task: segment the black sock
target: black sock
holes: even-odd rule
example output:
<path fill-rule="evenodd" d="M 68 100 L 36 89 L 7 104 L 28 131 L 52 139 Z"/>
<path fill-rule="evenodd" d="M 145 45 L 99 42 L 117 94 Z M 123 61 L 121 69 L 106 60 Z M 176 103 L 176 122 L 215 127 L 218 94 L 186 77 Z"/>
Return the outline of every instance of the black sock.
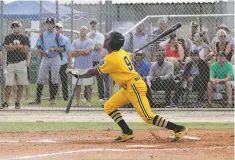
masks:
<path fill-rule="evenodd" d="M 119 125 L 119 126 L 122 130 L 123 133 L 128 134 L 132 134 L 133 132 L 126 123 L 122 117 L 121 113 L 117 110 L 114 111 L 108 115 Z"/>
<path fill-rule="evenodd" d="M 168 122 L 166 126 L 167 129 L 173 130 L 175 130 L 173 131 L 178 130 L 179 127 L 182 127 L 178 125 L 169 121 Z"/>
<path fill-rule="evenodd" d="M 161 117 L 158 115 L 157 115 L 154 117 L 153 124 L 154 125 L 161 127 L 168 128 L 166 129 L 174 130 L 174 131 L 179 129 L 179 128 L 183 126 L 180 126 L 165 119 L 166 118 Z"/>
<path fill-rule="evenodd" d="M 121 120 L 117 123 L 122 130 L 123 133 L 128 134 L 133 134 L 133 132 L 129 127 L 124 120 Z"/>

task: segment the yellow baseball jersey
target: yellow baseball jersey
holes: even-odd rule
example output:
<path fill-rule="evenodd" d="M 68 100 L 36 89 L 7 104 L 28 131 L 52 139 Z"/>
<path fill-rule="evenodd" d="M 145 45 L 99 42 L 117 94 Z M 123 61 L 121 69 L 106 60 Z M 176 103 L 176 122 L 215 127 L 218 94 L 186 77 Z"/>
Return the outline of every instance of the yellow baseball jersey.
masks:
<path fill-rule="evenodd" d="M 125 84 L 129 81 L 137 77 L 139 77 L 139 75 L 134 69 L 134 67 L 131 61 L 130 54 L 122 49 L 118 50 L 120 51 L 115 51 L 109 54 L 102 60 L 101 61 L 97 68 L 98 72 L 101 74 L 109 74 L 111 77 L 115 82 L 117 84 L 122 87 Z"/>

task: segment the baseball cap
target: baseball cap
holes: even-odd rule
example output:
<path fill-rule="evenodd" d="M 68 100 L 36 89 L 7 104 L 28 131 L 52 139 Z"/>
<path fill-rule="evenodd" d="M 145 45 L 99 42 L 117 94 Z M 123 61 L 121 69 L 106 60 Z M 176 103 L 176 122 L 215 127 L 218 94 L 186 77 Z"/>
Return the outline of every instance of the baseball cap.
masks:
<path fill-rule="evenodd" d="M 57 27 L 58 25 L 59 28 L 63 28 L 63 27 L 62 23 L 56 23 L 55 26 Z"/>
<path fill-rule="evenodd" d="M 47 18 L 46 21 L 47 24 L 55 24 L 55 22 L 54 18 Z"/>
<path fill-rule="evenodd" d="M 93 18 L 90 20 L 90 24 L 97 24 L 97 20 Z"/>
<path fill-rule="evenodd" d="M 11 28 L 17 27 L 21 27 L 23 25 L 18 21 L 14 21 L 13 23 L 12 21 Z"/>
<path fill-rule="evenodd" d="M 229 29 L 227 25 L 226 24 L 222 24 L 217 28 L 219 29 L 223 29 L 228 32 L 229 32 Z"/>
<path fill-rule="evenodd" d="M 226 53 L 224 51 L 220 51 L 217 55 L 221 57 L 226 57 Z"/>

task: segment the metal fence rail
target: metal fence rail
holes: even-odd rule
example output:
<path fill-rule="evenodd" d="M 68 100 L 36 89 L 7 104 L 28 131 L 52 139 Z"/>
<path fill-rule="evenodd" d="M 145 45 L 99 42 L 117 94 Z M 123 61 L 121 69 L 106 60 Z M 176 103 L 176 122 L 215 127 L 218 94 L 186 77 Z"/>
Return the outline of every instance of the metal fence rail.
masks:
<path fill-rule="evenodd" d="M 103 34 L 107 33 L 113 30 L 117 30 L 124 34 L 127 41 L 131 35 L 135 34 L 139 26 L 143 25 L 143 30 L 147 37 L 147 43 L 158 35 L 154 33 L 159 27 L 159 21 L 164 20 L 168 28 L 178 22 L 182 24 L 181 28 L 175 32 L 177 39 L 183 41 L 184 45 L 184 60 L 180 63 L 180 67 L 178 71 L 175 70 L 175 74 L 183 74 L 185 67 L 185 58 L 190 56 L 190 45 L 194 43 L 192 39 L 192 21 L 198 25 L 198 32 L 203 32 L 206 38 L 204 42 L 207 43 L 210 53 L 213 54 L 213 39 L 218 31 L 218 27 L 222 24 L 226 24 L 229 30 L 228 34 L 234 37 L 234 14 L 233 1 L 222 1 L 211 3 L 143 3 L 139 4 L 135 3 L 131 4 L 127 3 L 123 4 L 110 1 L 103 1 L 95 0 L 85 3 L 84 1 L 80 2 L 71 0 L 72 1 L 23 1 L 8 3 L 5 1 L 0 1 L 0 45 L 4 43 L 6 36 L 13 32 L 11 26 L 13 21 L 18 21 L 22 24 L 21 33 L 30 39 L 31 47 L 30 45 L 31 59 L 30 64 L 28 68 L 30 88 L 30 95 L 23 94 L 20 104 L 30 109 L 36 106 L 47 110 L 53 107 L 65 107 L 68 102 L 63 100 L 61 78 L 59 81 L 59 87 L 56 100 L 56 105 L 51 106 L 48 101 L 50 97 L 48 77 L 47 75 L 42 94 L 42 99 L 41 104 L 34 105 L 26 103 L 25 98 L 29 98 L 31 102 L 35 100 L 38 75 L 41 62 L 41 56 L 38 52 L 36 45 L 40 34 L 47 30 L 45 20 L 49 17 L 55 18 L 55 21 L 63 24 L 64 35 L 68 37 L 72 42 L 80 37 L 80 26 L 86 26 L 91 29 L 90 20 L 96 18 L 98 31 Z M 99 88 L 104 88 L 104 92 L 108 92 L 110 96 L 119 89 L 110 78 L 103 82 L 103 87 L 97 85 L 97 78 L 94 77 L 94 81 L 92 87 L 92 96 L 91 101 L 92 107 L 102 107 L 104 99 L 109 97 L 100 96 Z M 0 69 L 1 97 L 0 99 L 1 105 L 5 100 L 4 88 L 5 84 L 3 81 L 7 73 L 7 49 L 3 47 L 0 60 Z M 179 99 L 178 107 L 188 108 L 189 107 L 196 107 L 197 102 L 197 92 L 191 91 L 189 92 L 183 92 Z M 166 103 L 164 99 L 165 95 L 164 91 L 161 90 L 157 91 L 152 91 L 152 102 L 155 104 L 150 107 L 166 107 Z M 214 98 L 219 100 L 212 100 L 216 103 L 212 107 L 221 107 L 221 103 L 227 103 L 227 96 L 224 88 L 213 92 Z M 144 58 L 148 62 L 150 67 L 156 60 L 156 56 L 158 52 L 155 45 L 153 48 L 149 47 L 148 50 L 150 58 Z M 38 9 L 38 11 L 29 9 L 28 15 L 20 14 L 19 10 L 25 10 L 23 3 L 27 3 Z M 76 102 L 74 98 L 74 107 L 88 106 L 84 96 L 84 88 L 82 88 L 80 104 L 75 106 Z M 14 107 L 15 99 L 18 94 L 14 93 L 9 100 L 9 105 Z M 73 88 L 72 81 L 72 77 L 68 76 L 69 95 Z M 205 101 L 199 103 L 207 107 L 207 92 L 205 89 Z M 19 7 L 23 7 L 18 10 L 10 10 L 10 8 Z M 134 57 L 133 62 L 137 60 Z M 169 39 L 169 36 L 164 39 Z M 14 57 L 17 58 L 17 53 Z M 170 94 L 173 96 L 174 92 Z"/>

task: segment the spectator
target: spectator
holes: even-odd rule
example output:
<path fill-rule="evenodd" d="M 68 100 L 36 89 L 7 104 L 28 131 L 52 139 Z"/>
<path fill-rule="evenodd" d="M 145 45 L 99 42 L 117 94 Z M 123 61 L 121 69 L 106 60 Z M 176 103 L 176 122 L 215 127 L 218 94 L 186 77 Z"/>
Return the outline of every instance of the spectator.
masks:
<path fill-rule="evenodd" d="M 185 70 L 183 74 L 183 78 L 185 81 L 189 90 L 192 86 L 192 90 L 194 91 L 198 91 L 197 102 L 196 106 L 200 105 L 201 102 L 204 102 L 204 99 L 208 81 L 209 81 L 209 67 L 207 63 L 201 59 L 199 54 L 200 54 L 198 50 L 194 50 L 190 53 L 192 60 L 186 65 Z M 186 87 L 184 86 L 183 86 L 184 88 Z"/>
<path fill-rule="evenodd" d="M 50 100 L 51 105 L 55 105 L 55 100 L 58 88 L 59 78 L 59 74 L 61 62 L 60 54 L 64 52 L 65 50 L 65 46 L 64 39 L 62 35 L 63 34 L 58 34 L 54 31 L 55 23 L 54 19 L 52 18 L 47 18 L 46 21 L 47 31 L 42 33 L 39 38 L 37 44 L 38 50 L 39 52 L 42 56 L 37 83 L 36 96 L 36 101 L 31 103 L 32 104 L 40 104 L 41 102 L 41 95 L 45 81 L 47 75 L 51 70 L 51 81 L 53 89 L 51 91 L 50 96 Z"/>
<path fill-rule="evenodd" d="M 191 49 L 190 50 L 192 54 L 192 51 L 197 50 L 199 53 L 200 60 L 201 59 L 205 61 L 209 58 L 210 53 L 209 46 L 205 43 L 203 41 L 203 34 L 198 32 L 196 33 L 195 33 L 194 37 L 193 41 L 194 40 L 191 46 Z M 191 57 L 187 57 L 185 60 L 185 62 L 186 64 L 192 60 Z"/>
<path fill-rule="evenodd" d="M 178 103 L 179 95 L 174 93 L 173 102 L 171 105 L 171 91 L 176 91 L 176 93 L 179 93 L 180 85 L 175 82 L 173 78 L 174 70 L 174 66 L 170 61 L 166 60 L 164 60 L 165 56 L 164 51 L 163 51 L 156 53 L 156 61 L 158 62 L 153 63 L 150 69 L 150 73 L 148 77 L 147 78 L 147 83 L 150 88 L 155 91 L 165 90 L 165 99 L 166 107 L 176 107 Z"/>
<path fill-rule="evenodd" d="M 159 44 L 161 48 L 165 50 L 165 52 L 166 60 L 167 60 L 171 61 L 174 65 L 176 71 L 180 69 L 180 64 L 184 59 L 184 50 L 182 46 L 178 41 L 175 34 L 171 34 L 170 37 L 171 38 L 167 40 L 163 42 L 162 42 Z"/>
<path fill-rule="evenodd" d="M 158 36 L 169 28 L 168 25 L 168 21 L 166 17 L 164 17 L 158 20 L 158 26 L 153 32 L 153 36 L 152 34 L 151 40 L 152 40 Z M 160 46 L 158 45 L 162 42 L 168 39 L 169 37 L 170 36 L 166 36 L 162 38 L 150 45 L 151 57 L 151 62 L 153 62 L 154 61 L 155 53 L 162 50 Z"/>
<path fill-rule="evenodd" d="M 11 94 L 12 87 L 17 84 L 17 94 L 15 103 L 15 107 L 16 109 L 20 109 L 20 102 L 23 92 L 23 86 L 28 85 L 27 74 L 26 60 L 28 52 L 29 52 L 30 43 L 29 38 L 20 33 L 22 25 L 19 21 L 14 21 L 11 25 L 11 29 L 13 30 L 13 34 L 7 35 L 4 41 L 4 45 L 7 52 L 7 56 L 6 63 L 7 64 L 6 71 L 6 78 L 5 97 L 5 101 L 2 105 L 3 108 L 8 107 L 9 103 L 9 99 Z"/>
<path fill-rule="evenodd" d="M 104 40 L 104 35 L 97 30 L 97 20 L 95 19 L 91 19 L 90 23 L 91 27 L 91 29 L 89 33 L 88 32 L 87 37 L 93 40 L 95 44 L 95 46 L 91 53 L 93 66 L 94 67 L 98 65 L 102 58 L 101 54 L 103 46 Z M 104 77 L 101 75 L 97 75 L 96 78 L 97 82 L 98 94 L 99 100 L 100 102 L 104 102 L 105 97 L 104 96 Z M 85 95 L 88 93 L 86 92 L 83 94 Z M 86 95 L 85 97 L 87 97 Z"/>
<path fill-rule="evenodd" d="M 153 32 L 153 34 L 158 35 L 159 35 L 165 31 L 166 29 L 167 31 L 168 26 L 168 22 L 167 17 L 164 17 L 158 20 L 158 26 Z"/>
<path fill-rule="evenodd" d="M 234 55 L 233 55 L 230 62 L 231 62 L 232 65 L 235 65 L 235 61 L 234 63 L 235 59 L 234 61 Z"/>
<path fill-rule="evenodd" d="M 94 42 L 91 38 L 90 40 L 87 36 L 88 30 L 89 29 L 85 26 L 81 26 L 80 29 L 80 39 L 74 40 L 72 44 L 72 50 L 69 54 L 68 58 L 69 62 L 69 68 L 72 68 L 72 58 L 75 57 L 74 64 L 74 68 L 80 73 L 84 73 L 93 67 L 92 62 L 92 57 L 91 53 L 95 46 Z M 91 106 L 91 99 L 92 91 L 93 77 L 90 78 L 80 79 L 79 80 L 76 91 L 76 98 L 78 106 L 79 104 L 81 88 L 81 85 L 86 86 L 85 89 L 87 93 L 87 97 L 88 101 L 86 105 Z M 76 84 L 77 79 L 73 77 L 73 84 Z"/>
<path fill-rule="evenodd" d="M 71 50 L 71 42 L 69 38 L 67 36 L 63 35 L 63 27 L 62 23 L 56 23 L 55 26 L 55 28 L 57 32 L 57 34 L 60 33 L 63 38 L 63 39 L 65 46 L 66 50 L 61 55 L 61 64 L 59 72 L 60 78 L 62 85 L 62 93 L 64 101 L 68 101 L 68 76 L 66 72 L 66 70 L 68 66 L 68 54 Z M 51 80 L 51 72 L 49 72 L 49 88 L 50 96 L 52 96 L 53 92 L 53 86 Z M 53 97 L 50 97 L 50 99 L 53 99 Z"/>
<path fill-rule="evenodd" d="M 222 24 L 218 27 L 218 31 L 222 29 L 223 30 L 225 31 L 227 35 L 226 37 L 226 41 L 232 45 L 232 49 L 234 50 L 234 37 L 233 39 L 230 29 L 226 26 L 228 25 Z M 218 36 L 215 36 L 212 40 L 211 45 L 213 46 L 211 46 L 213 51 L 215 52 L 216 48 L 216 43 L 220 41 Z"/>
<path fill-rule="evenodd" d="M 134 51 L 148 43 L 148 36 L 145 32 L 144 24 L 139 24 L 141 25 L 137 26 L 136 30 L 133 34 L 133 32 L 130 32 L 129 37 L 128 36 L 123 47 L 123 49 L 124 49 L 129 52 L 133 53 Z M 143 49 L 143 53 L 146 54 L 146 58 L 149 62 L 151 58 L 149 54 L 149 48 L 147 47 Z"/>
<path fill-rule="evenodd" d="M 216 52 L 216 54 L 220 52 L 221 51 L 225 52 L 227 60 L 230 61 L 231 61 L 231 59 L 234 53 L 233 54 L 232 44 L 225 38 L 228 36 L 225 30 L 221 29 L 217 32 L 217 36 L 218 40 L 215 45 L 216 47 L 214 51 L 215 54 Z"/>
<path fill-rule="evenodd" d="M 134 67 L 136 72 L 140 74 L 139 75 L 143 78 L 142 79 L 146 81 L 146 77 L 149 76 L 149 73 L 151 65 L 148 61 L 144 60 L 145 56 L 145 54 L 140 51 L 139 52 L 135 54 L 133 62 Z M 148 85 L 147 86 L 147 94 L 146 94 L 149 101 L 151 107 L 155 104 L 152 101 L 151 91 Z"/>
<path fill-rule="evenodd" d="M 208 94 L 208 99 L 209 107 L 213 106 L 212 105 L 211 99 L 212 97 L 212 90 L 219 87 L 220 88 L 226 89 L 226 91 L 228 99 L 227 103 L 227 107 L 232 107 L 232 91 L 231 82 L 229 82 L 234 80 L 233 66 L 226 58 L 226 53 L 222 51 L 218 53 L 218 62 L 213 63 L 210 68 L 210 81 L 208 82 L 208 86 L 207 90 Z"/>

